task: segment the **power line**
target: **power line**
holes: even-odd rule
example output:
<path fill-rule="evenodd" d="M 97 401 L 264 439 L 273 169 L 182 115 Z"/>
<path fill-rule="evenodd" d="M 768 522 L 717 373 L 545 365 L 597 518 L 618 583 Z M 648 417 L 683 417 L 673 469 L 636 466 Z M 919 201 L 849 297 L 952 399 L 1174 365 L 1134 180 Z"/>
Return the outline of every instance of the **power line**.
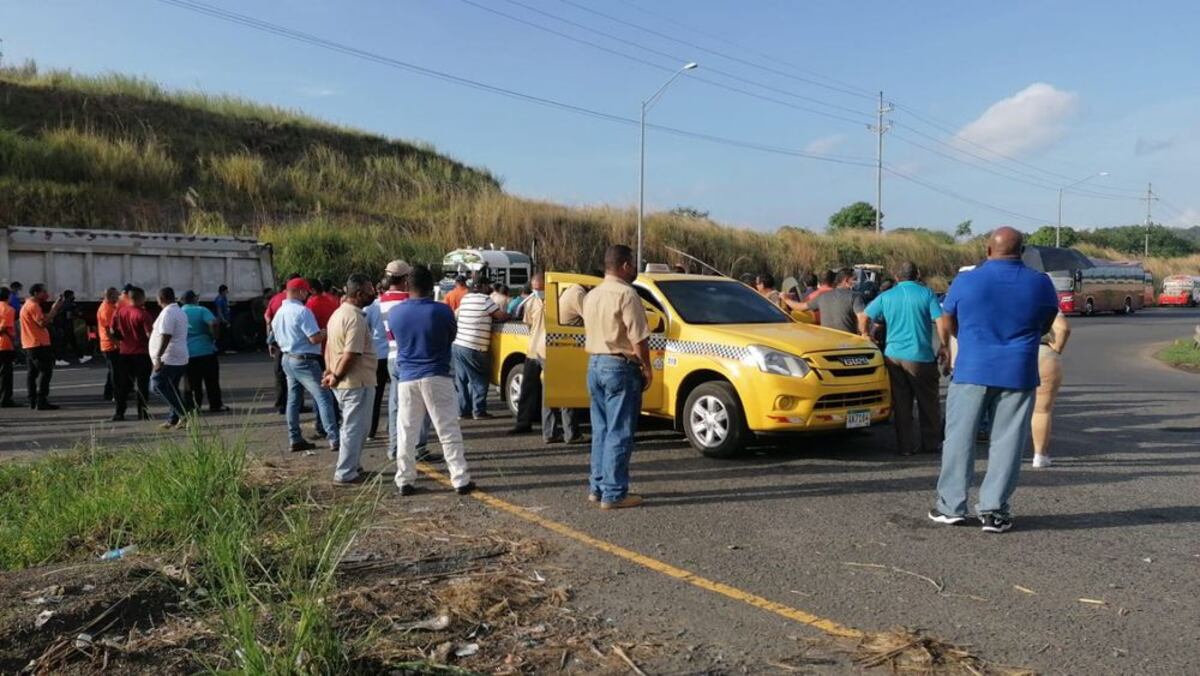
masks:
<path fill-rule="evenodd" d="M 926 188 L 930 190 L 992 211 L 1038 224 L 1047 224 L 1050 220 L 1021 213 L 963 195 L 947 188 L 920 179 L 885 165 L 884 171 L 895 176 Z"/>
<path fill-rule="evenodd" d="M 834 87 L 806 78 L 799 78 L 790 73 L 769 67 L 691 42 L 645 26 L 593 9 L 573 0 L 558 0 L 563 3 L 628 27 L 762 70 L 844 93 L 866 98 L 875 98 L 867 89 L 841 82 L 842 87 Z M 956 139 L 1011 162 L 1053 177 L 1055 181 L 1075 182 L 1075 177 L 1047 170 L 961 136 L 957 132 L 934 121 L 905 105 L 893 103 L 896 108 L 905 111 L 915 119 L 951 135 Z M 627 0 L 621 0 L 622 3 L 691 31 L 713 38 L 747 51 L 752 51 L 717 35 L 701 31 L 669 17 L 634 5 Z M 1004 165 L 996 159 L 972 154 L 977 159 L 1000 166 Z M 1110 185 L 1107 190 L 1135 193 L 1139 191 Z M 1077 191 L 1097 198 L 1101 193 L 1092 191 Z M 939 139 L 928 137 L 936 142 L 946 144 Z M 965 152 L 960 148 L 950 145 L 956 151 Z M 763 57 L 777 61 L 772 57 L 758 53 Z M 835 79 L 815 74 L 830 81 Z M 795 69 L 794 64 L 783 63 Z M 1005 166 L 1009 171 L 1020 172 Z M 1039 175 L 1038 180 L 1047 180 Z M 910 128 L 915 134 L 919 132 Z"/>
<path fill-rule="evenodd" d="M 683 56 L 659 50 L 545 11 L 516 0 L 504 0 L 508 3 L 568 25 L 670 60 L 676 65 L 669 67 L 614 50 L 608 47 L 486 6 L 472 0 L 461 0 L 461 2 L 508 19 L 623 58 L 664 70 L 675 70 L 680 64 L 691 60 Z M 706 65 L 704 70 L 736 81 L 831 109 L 863 117 L 860 119 L 852 119 L 844 116 L 793 104 L 693 74 L 689 79 L 788 107 L 852 124 L 861 124 L 869 117 L 862 111 L 813 98 Z"/>
<path fill-rule="evenodd" d="M 768 72 L 819 87 L 853 96 L 869 99 L 874 99 L 874 95 L 842 87 L 827 84 L 809 78 L 801 77 L 789 72 L 772 68 L 688 41 L 677 38 L 665 33 L 608 14 L 571 0 L 558 0 L 563 3 L 589 13 L 628 27 L 732 61 Z"/>
<path fill-rule="evenodd" d="M 531 103 L 621 124 L 637 126 L 639 120 L 592 109 L 549 98 L 533 95 L 428 68 L 354 47 L 193 0 L 156 0 L 162 3 L 321 48 L 451 83 L 497 94 Z M 647 124 L 648 128 L 678 136 L 777 154 L 855 166 L 872 166 L 870 162 L 857 158 L 818 154 L 776 146 L 655 124 Z"/>
<path fill-rule="evenodd" d="M 273 23 L 219 8 L 194 0 L 156 0 L 161 3 L 302 43 L 443 81 L 605 121 L 628 125 L 639 125 L 638 120 L 493 85 L 410 63 L 292 29 Z M 874 169 L 875 163 L 855 159 L 817 154 L 769 144 L 752 142 L 655 124 L 647 124 L 648 128 L 686 138 L 779 155 Z M 1034 222 L 1047 221 L 965 196 L 942 186 L 922 180 L 890 167 L 884 166 L 886 172 L 934 191 L 996 212 Z"/>

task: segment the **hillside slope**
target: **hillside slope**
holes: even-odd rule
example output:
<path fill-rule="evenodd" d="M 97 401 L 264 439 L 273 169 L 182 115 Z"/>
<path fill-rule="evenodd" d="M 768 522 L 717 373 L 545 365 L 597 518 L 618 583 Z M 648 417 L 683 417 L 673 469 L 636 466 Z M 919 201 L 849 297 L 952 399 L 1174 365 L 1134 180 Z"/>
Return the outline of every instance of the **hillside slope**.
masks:
<path fill-rule="evenodd" d="M 0 224 L 246 234 L 275 244 L 277 271 L 336 277 L 355 271 L 381 269 L 386 261 L 399 255 L 415 261 L 438 262 L 449 249 L 491 244 L 536 251 L 541 263 L 552 269 L 594 270 L 607 243 L 634 240 L 633 209 L 600 206 L 575 208 L 506 195 L 494 174 L 436 153 L 431 147 L 341 127 L 295 112 L 219 95 L 169 91 L 147 80 L 119 75 L 85 76 L 63 71 L 43 72 L 29 65 L 0 68 Z M 980 243 L 955 244 L 921 233 L 819 235 L 796 227 L 765 233 L 727 227 L 705 218 L 660 213 L 649 215 L 645 232 L 648 260 L 678 261 L 666 247 L 681 249 L 732 274 L 770 270 L 780 277 L 841 264 L 875 262 L 894 267 L 904 260 L 915 260 L 937 282 L 984 255 Z"/>

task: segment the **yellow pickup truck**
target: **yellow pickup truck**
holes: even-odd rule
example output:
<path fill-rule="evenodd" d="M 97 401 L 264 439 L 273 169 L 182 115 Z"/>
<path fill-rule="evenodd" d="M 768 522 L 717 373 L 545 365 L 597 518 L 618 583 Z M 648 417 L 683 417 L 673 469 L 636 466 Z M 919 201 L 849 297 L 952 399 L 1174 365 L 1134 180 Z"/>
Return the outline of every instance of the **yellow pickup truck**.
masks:
<path fill-rule="evenodd" d="M 642 414 L 671 420 L 701 454 L 712 457 L 731 457 L 741 452 L 754 435 L 774 435 L 809 431 L 863 428 L 888 419 L 891 410 L 890 389 L 882 355 L 872 343 L 859 336 L 799 322 L 737 280 L 709 276 L 649 273 L 639 276 L 634 285 L 646 306 L 652 333 L 650 344 L 655 379 L 643 399 Z M 547 345 L 546 367 L 543 375 L 547 404 L 556 407 L 589 408 L 584 328 L 560 322 L 558 298 L 565 289 L 576 284 L 590 289 L 602 281 L 594 276 L 548 273 L 545 284 Z M 520 389 L 521 367 L 528 348 L 529 330 L 517 321 L 497 325 L 492 340 L 493 380 L 513 409 Z"/>

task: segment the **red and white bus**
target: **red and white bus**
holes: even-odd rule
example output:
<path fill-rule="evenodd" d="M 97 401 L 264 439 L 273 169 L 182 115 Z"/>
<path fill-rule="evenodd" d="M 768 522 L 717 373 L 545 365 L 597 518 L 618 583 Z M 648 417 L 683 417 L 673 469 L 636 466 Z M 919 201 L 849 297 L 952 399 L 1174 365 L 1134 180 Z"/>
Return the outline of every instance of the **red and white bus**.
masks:
<path fill-rule="evenodd" d="M 1200 301 L 1200 277 L 1185 275 L 1172 275 L 1164 278 L 1162 290 L 1158 298 L 1158 306 L 1178 306 L 1195 307 Z"/>
<path fill-rule="evenodd" d="M 1090 315 L 1102 312 L 1112 312 L 1132 314 L 1144 306 L 1144 270 L 1140 264 L 1120 264 L 1096 260 L 1091 267 L 1047 272 L 1053 282 L 1059 297 L 1060 311 L 1066 314 Z"/>

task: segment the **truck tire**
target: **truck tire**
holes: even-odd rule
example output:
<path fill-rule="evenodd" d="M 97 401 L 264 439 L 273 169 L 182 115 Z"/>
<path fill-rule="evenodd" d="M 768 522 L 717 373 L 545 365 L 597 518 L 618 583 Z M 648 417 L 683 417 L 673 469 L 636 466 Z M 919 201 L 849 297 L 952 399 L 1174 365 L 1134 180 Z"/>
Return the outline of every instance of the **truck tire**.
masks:
<path fill-rule="evenodd" d="M 1127 297 L 1124 302 L 1123 314 L 1128 315 L 1134 314 L 1135 310 L 1133 306 L 1133 302 L 1131 298 Z"/>
<path fill-rule="evenodd" d="M 507 373 L 504 380 L 504 396 L 508 407 L 514 418 L 518 415 L 518 403 L 521 385 L 523 380 L 523 363 L 518 363 L 511 367 Z"/>
<path fill-rule="evenodd" d="M 742 452 L 750 434 L 746 426 L 744 412 L 732 384 L 721 381 L 702 383 L 690 393 L 683 408 L 681 426 L 691 445 L 703 455 L 715 458 L 731 458 Z"/>
<path fill-rule="evenodd" d="M 1092 298 L 1088 298 L 1085 304 L 1083 314 L 1087 316 L 1091 316 L 1095 314 L 1094 303 Z"/>

